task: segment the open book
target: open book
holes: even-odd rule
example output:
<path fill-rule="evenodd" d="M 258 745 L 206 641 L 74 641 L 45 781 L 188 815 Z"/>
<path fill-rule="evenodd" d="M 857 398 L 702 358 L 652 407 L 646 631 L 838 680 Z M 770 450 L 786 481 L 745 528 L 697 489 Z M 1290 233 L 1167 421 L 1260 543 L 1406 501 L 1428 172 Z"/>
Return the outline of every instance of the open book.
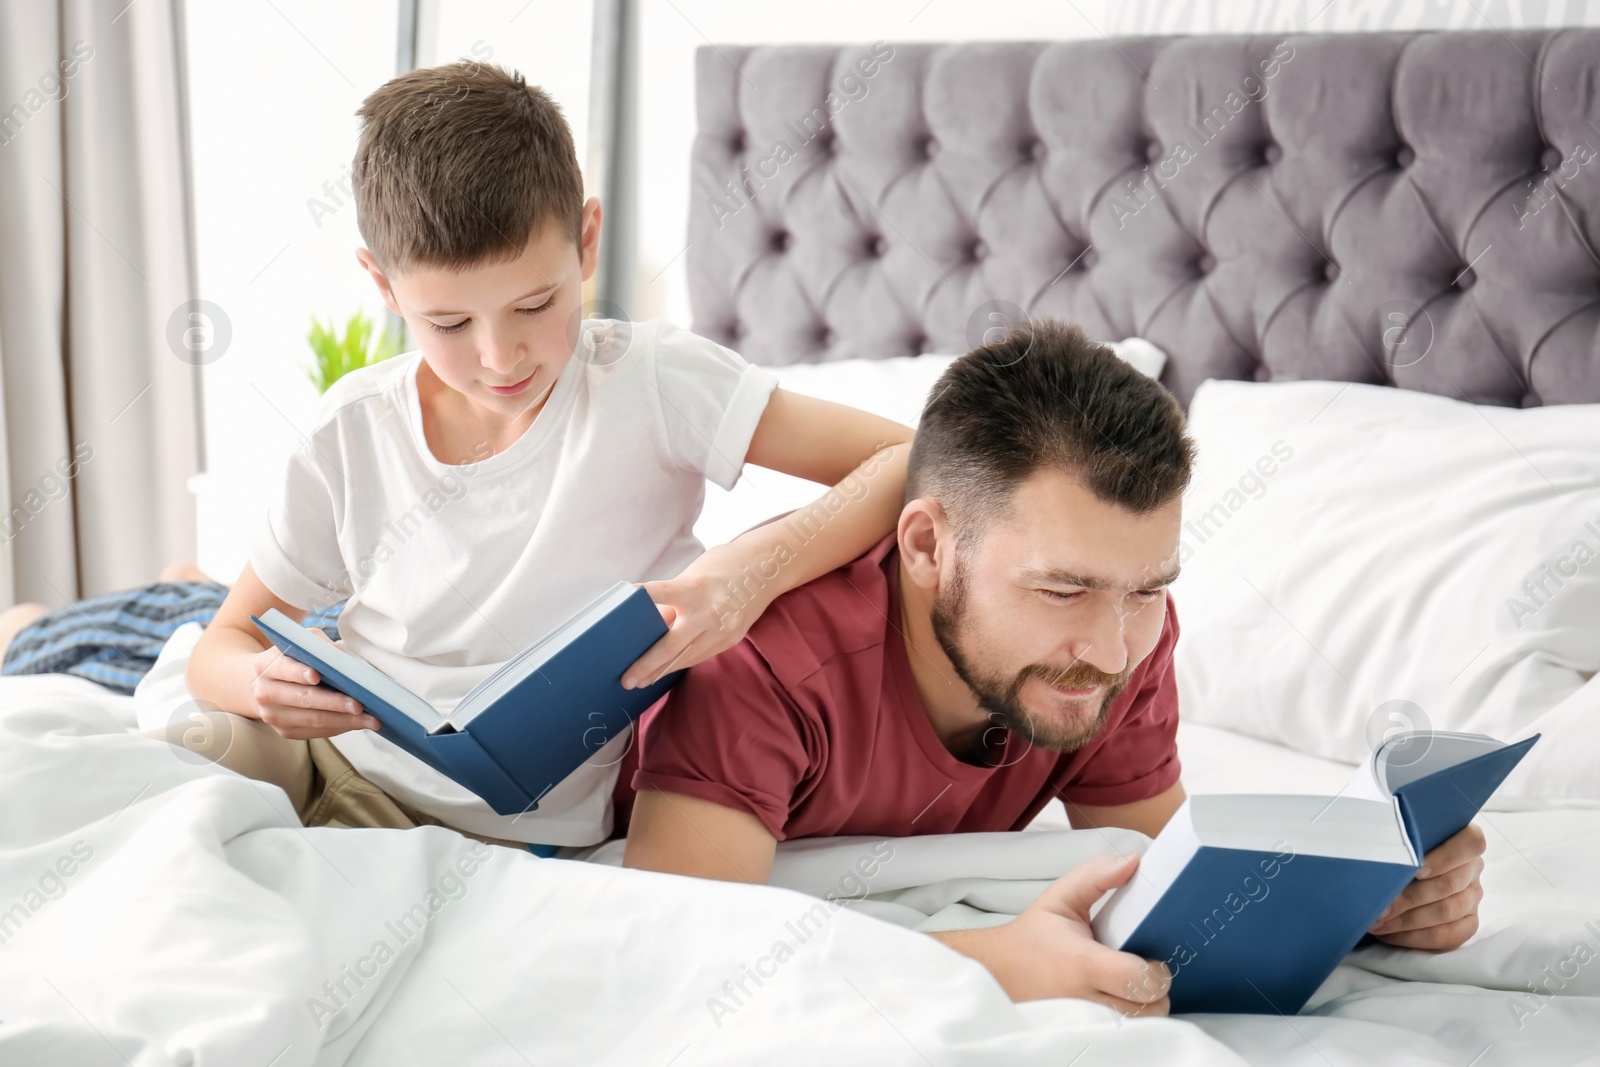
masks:
<path fill-rule="evenodd" d="M 1174 974 L 1170 994 L 1172 1012 L 1296 1013 L 1415 875 L 1425 854 L 1466 826 L 1540 735 L 1508 745 L 1484 735 L 1417 731 L 1394 734 L 1376 749 L 1338 796 L 1282 795 L 1205 795 L 1189 797 L 1148 849 L 1133 877 L 1106 900 L 1090 922 L 1097 941 L 1166 964 Z"/>
<path fill-rule="evenodd" d="M 383 725 L 378 735 L 466 787 L 504 816 L 536 810 L 539 799 L 625 729 L 681 677 L 682 671 L 670 673 L 647 688 L 628 690 L 621 687 L 621 673 L 668 631 L 646 590 L 623 581 L 479 682 L 446 714 L 369 663 L 327 641 L 274 609 L 251 620 L 285 655 L 316 668 L 324 684 L 355 699 Z"/>

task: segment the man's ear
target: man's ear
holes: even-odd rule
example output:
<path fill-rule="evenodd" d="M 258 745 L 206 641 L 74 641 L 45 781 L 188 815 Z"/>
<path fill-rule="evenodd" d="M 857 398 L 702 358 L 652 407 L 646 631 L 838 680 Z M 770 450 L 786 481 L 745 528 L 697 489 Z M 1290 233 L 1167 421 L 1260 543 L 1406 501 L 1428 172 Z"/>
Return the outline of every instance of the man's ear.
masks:
<path fill-rule="evenodd" d="M 939 588 L 942 556 L 949 556 L 953 548 L 953 535 L 939 501 L 918 497 L 906 504 L 902 511 L 897 528 L 897 539 L 902 562 L 910 579 L 919 587 L 932 592 Z"/>
<path fill-rule="evenodd" d="M 603 214 L 600 200 L 596 197 L 590 197 L 585 203 L 582 210 L 580 241 L 580 257 L 583 281 L 591 280 L 597 268 L 601 227 Z"/>
<path fill-rule="evenodd" d="M 393 295 L 390 284 L 371 252 L 364 248 L 357 248 L 356 255 L 359 264 L 370 274 L 378 288 L 388 308 L 395 314 L 404 317 Z"/>

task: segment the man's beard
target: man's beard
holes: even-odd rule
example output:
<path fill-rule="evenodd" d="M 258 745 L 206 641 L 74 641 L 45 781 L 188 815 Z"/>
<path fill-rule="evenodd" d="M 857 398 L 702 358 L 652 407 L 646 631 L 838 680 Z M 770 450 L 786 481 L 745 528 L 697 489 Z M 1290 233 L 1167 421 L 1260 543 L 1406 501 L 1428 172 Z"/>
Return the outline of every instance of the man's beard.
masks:
<path fill-rule="evenodd" d="M 934 635 L 962 681 L 970 688 L 995 727 L 1001 727 L 1018 740 L 1029 745 L 1056 752 L 1072 752 L 1084 745 L 1103 727 L 1111 703 L 1128 682 L 1136 664 L 1130 662 L 1121 674 L 1110 675 L 1080 661 L 1063 669 L 1036 663 L 1023 668 L 1009 679 L 998 674 L 981 672 L 962 651 L 960 637 L 967 614 L 968 584 L 965 566 L 958 558 L 950 585 L 935 598 L 930 615 Z M 1084 726 L 1060 723 L 1034 715 L 1021 703 L 1021 692 L 1027 681 L 1034 678 L 1065 689 L 1083 689 L 1098 685 L 1105 687 L 1093 721 Z M 1021 754 L 1007 754 L 1005 762 L 1014 762 Z M 985 748 L 994 749 L 996 744 L 984 744 Z"/>

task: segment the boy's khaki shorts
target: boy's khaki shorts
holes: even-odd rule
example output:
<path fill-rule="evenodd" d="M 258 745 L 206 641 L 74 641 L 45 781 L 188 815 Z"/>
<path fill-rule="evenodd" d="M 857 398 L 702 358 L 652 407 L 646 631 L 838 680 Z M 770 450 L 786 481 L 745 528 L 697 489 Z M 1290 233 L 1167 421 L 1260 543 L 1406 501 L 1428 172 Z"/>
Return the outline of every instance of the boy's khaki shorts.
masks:
<path fill-rule="evenodd" d="M 307 804 L 299 814 L 304 825 L 352 828 L 385 828 L 408 829 L 425 825 L 444 826 L 448 825 L 393 798 L 359 773 L 342 753 L 326 738 L 316 738 L 304 742 L 311 766 L 311 787 Z M 520 842 L 481 836 L 457 829 L 460 834 L 488 843 L 527 852 L 527 846 Z"/>
<path fill-rule="evenodd" d="M 295 812 L 305 826 L 408 829 L 423 826 L 441 826 L 486 843 L 527 851 L 531 847 L 518 841 L 486 837 L 453 827 L 394 798 L 359 773 L 329 739 L 286 740 L 261 721 L 214 710 L 205 715 L 214 723 L 211 729 L 192 729 L 198 719 L 180 719 L 149 735 L 194 752 L 249 778 L 278 785 L 291 797 L 305 794 L 306 800 Z"/>

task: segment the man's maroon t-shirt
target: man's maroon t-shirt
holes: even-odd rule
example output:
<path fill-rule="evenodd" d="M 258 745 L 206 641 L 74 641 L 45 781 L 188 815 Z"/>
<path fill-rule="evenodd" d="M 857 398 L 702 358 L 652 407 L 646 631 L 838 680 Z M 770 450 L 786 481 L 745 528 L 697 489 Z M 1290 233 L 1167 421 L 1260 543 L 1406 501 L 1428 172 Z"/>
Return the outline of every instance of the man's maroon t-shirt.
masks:
<path fill-rule="evenodd" d="M 691 669 L 673 690 L 641 719 L 633 786 L 696 797 L 755 814 L 778 839 L 859 834 L 888 836 L 1021 829 L 1055 796 L 1092 807 L 1121 805 L 1156 796 L 1176 784 L 1181 772 L 1175 744 L 1178 712 L 1172 653 L 1180 628 L 1169 596 L 1160 640 L 1116 697 L 1099 732 L 1079 750 L 1064 754 L 1027 746 L 1013 737 L 975 764 L 958 759 L 940 742 L 917 695 L 898 621 L 898 551 L 892 534 L 865 556 L 775 600 L 737 646 Z"/>

